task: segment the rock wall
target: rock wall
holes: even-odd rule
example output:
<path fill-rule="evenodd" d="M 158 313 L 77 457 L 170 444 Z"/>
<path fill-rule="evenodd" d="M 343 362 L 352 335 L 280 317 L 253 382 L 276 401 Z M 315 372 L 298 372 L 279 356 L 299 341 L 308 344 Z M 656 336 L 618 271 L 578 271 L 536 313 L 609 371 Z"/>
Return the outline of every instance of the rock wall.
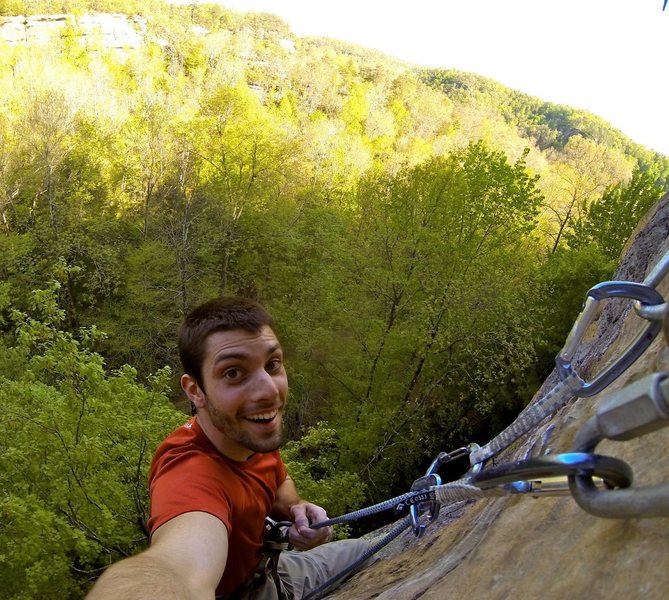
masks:
<path fill-rule="evenodd" d="M 536 598 L 549 599 L 669 599 L 669 518 L 602 519 L 582 511 L 570 496 L 532 498 L 518 495 L 444 506 L 439 519 L 419 541 L 408 531 L 389 546 L 384 557 L 328 597 L 342 599 L 423 600 Z M 505 453 L 499 462 L 544 454 L 568 452 L 579 428 L 594 413 L 597 403 L 610 392 L 652 372 L 669 371 L 668 345 L 662 333 L 636 363 L 604 392 L 592 398 L 575 400 Z M 608 301 L 576 359 L 581 375 L 595 373 L 623 351 L 646 323 L 633 312 L 630 301 Z M 642 281 L 669 248 L 669 195 L 665 195 L 638 229 L 613 279 Z M 619 457 L 632 466 L 636 485 L 645 486 L 669 481 L 669 427 L 627 442 L 603 441 L 597 448 L 598 453 Z M 557 375 L 553 372 L 535 398 L 554 386 Z M 657 287 L 666 299 L 669 295 L 669 276 Z"/>
<path fill-rule="evenodd" d="M 0 39 L 11 45 L 26 44 L 24 45 L 46 44 L 64 36 L 69 26 L 80 43 L 88 47 L 96 45 L 104 48 L 122 51 L 138 48 L 143 44 L 146 38 L 146 22 L 140 17 L 131 18 L 125 15 L 96 13 L 78 16 L 61 14 L 28 16 L 12 16 L 0 18 Z"/>

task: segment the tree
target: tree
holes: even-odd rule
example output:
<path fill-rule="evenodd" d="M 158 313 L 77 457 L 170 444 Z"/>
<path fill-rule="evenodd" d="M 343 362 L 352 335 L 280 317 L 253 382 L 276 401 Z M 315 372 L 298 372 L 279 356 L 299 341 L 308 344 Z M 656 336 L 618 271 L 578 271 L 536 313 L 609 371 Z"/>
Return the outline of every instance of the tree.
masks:
<path fill-rule="evenodd" d="M 126 170 L 131 195 L 135 195 L 142 207 L 142 236 L 146 238 L 156 194 L 174 154 L 173 141 L 169 134 L 169 124 L 172 116 L 166 101 L 159 98 L 144 99 L 135 107 L 125 128 L 124 137 L 127 148 L 122 160 Z"/>
<path fill-rule="evenodd" d="M 553 240 L 551 252 L 555 252 L 560 245 L 564 236 L 583 212 L 587 210 L 590 204 L 609 187 L 629 178 L 632 170 L 631 161 L 620 152 L 608 148 L 578 135 L 570 138 L 562 152 L 553 151 L 554 164 L 549 173 L 543 178 L 544 184 L 543 188 L 548 200 L 546 207 L 547 218 L 546 233 Z"/>
<path fill-rule="evenodd" d="M 582 216 L 574 224 L 573 232 L 568 232 L 566 237 L 569 247 L 576 249 L 592 244 L 600 248 L 608 259 L 614 261 L 619 259 L 624 245 L 641 219 L 664 192 L 657 183 L 656 173 L 652 170 L 643 170 L 636 168 L 629 182 L 619 184 L 608 189 L 599 200 L 595 201 L 584 210 Z"/>
<path fill-rule="evenodd" d="M 55 89 L 46 89 L 37 94 L 30 104 L 20 131 L 29 153 L 29 158 L 34 166 L 35 171 L 41 175 L 41 185 L 33 203 L 32 211 L 34 215 L 39 210 L 38 197 L 44 197 L 48 214 L 48 219 L 53 235 L 58 238 L 60 227 L 58 178 L 59 169 L 72 149 L 71 139 L 74 129 L 74 121 L 71 107 L 63 94 Z"/>
<path fill-rule="evenodd" d="M 13 123 L 4 115 L 0 113 L 0 222 L 5 234 L 8 234 L 11 230 L 9 211 L 19 195 L 21 188 L 21 181 L 19 173 L 19 166 L 20 162 L 17 150 L 17 143 L 15 137 Z"/>
<path fill-rule="evenodd" d="M 301 172 L 298 162 L 300 156 L 292 139 L 284 132 L 275 119 L 245 86 L 222 88 L 204 99 L 195 125 L 199 133 L 208 141 L 208 145 L 200 149 L 202 190 L 210 200 L 206 205 L 215 238 L 212 245 L 217 249 L 216 259 L 219 263 L 218 288 L 221 294 L 231 290 L 232 262 L 240 248 L 241 222 L 246 213 L 257 209 L 261 211 L 292 192 Z"/>
<path fill-rule="evenodd" d="M 90 349 L 101 333 L 94 328 L 80 331 L 77 337 L 57 329 L 65 317 L 55 300 L 57 284 L 33 295 L 35 318 L 15 311 L 12 316 L 16 332 L 0 342 L 0 411 L 2 422 L 0 441 L 4 459 L 0 465 L 0 484 L 6 492 L 1 501 L 0 576 L 3 598 L 14 599 L 55 596 L 62 598 L 80 597 L 97 574 L 111 562 L 140 550 L 147 542 L 148 493 L 146 487 L 148 464 L 158 441 L 185 418 L 166 401 L 166 371 L 148 377 L 146 386 L 138 382 L 135 369 L 126 366 L 112 374 L 105 373 L 102 357 Z"/>
<path fill-rule="evenodd" d="M 290 292 L 291 309 L 302 316 L 296 346 L 320 371 L 321 383 L 305 389 L 297 409 L 301 414 L 315 411 L 308 396 L 319 394 L 317 416 L 340 433 L 341 468 L 362 476 L 372 495 L 385 495 L 441 444 L 461 435 L 463 426 L 470 432 L 480 431 L 484 418 L 497 407 L 522 403 L 530 389 L 509 383 L 532 357 L 531 327 L 514 307 L 525 306 L 531 285 L 525 256 L 533 248 L 528 240 L 541 199 L 522 161 L 510 166 L 503 155 L 477 144 L 452 155 L 403 170 L 395 176 L 371 174 L 347 202 L 350 212 L 345 219 L 323 211 L 307 231 L 296 234 L 310 241 L 309 250 L 300 251 L 299 274 L 282 272 L 282 279 L 300 284 Z M 420 428 L 437 412 L 443 414 L 442 429 Z"/>

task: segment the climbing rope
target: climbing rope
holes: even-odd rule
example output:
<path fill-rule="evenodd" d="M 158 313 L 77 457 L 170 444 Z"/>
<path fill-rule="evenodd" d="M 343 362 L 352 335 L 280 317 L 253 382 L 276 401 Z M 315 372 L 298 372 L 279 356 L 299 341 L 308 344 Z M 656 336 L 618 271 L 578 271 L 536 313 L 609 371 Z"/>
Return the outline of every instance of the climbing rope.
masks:
<path fill-rule="evenodd" d="M 574 372 L 570 372 L 566 378 L 560 381 L 547 393 L 541 398 L 526 408 L 515 421 L 483 447 L 471 453 L 469 462 L 474 465 L 488 460 L 509 446 L 523 435 L 535 427 L 548 416 L 552 415 L 569 402 L 583 386 L 583 380 Z"/>
<path fill-rule="evenodd" d="M 393 526 L 389 532 L 380 540 L 374 544 L 360 557 L 339 573 L 328 580 L 305 596 L 302 600 L 318 600 L 328 593 L 329 590 L 345 578 L 361 569 L 369 559 L 396 538 L 411 525 L 411 518 L 407 516 Z"/>

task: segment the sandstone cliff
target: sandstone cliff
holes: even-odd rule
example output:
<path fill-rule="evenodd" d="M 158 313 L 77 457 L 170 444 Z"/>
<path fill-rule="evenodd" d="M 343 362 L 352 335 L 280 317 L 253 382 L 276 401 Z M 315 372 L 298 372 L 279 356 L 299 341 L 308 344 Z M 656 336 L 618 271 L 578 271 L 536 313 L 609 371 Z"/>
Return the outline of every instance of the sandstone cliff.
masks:
<path fill-rule="evenodd" d="M 533 498 L 526 496 L 509 496 L 443 507 L 439 522 L 431 526 L 425 536 L 417 541 L 409 531 L 391 545 L 384 557 L 329 597 L 343 599 L 425 600 L 534 598 L 551 599 L 657 599 L 669 597 L 669 518 L 602 519 L 582 511 L 570 496 Z M 574 401 L 502 456 L 502 461 L 569 451 L 574 435 L 593 413 L 598 402 L 610 392 L 651 372 L 669 371 L 669 350 L 662 334 L 635 364 L 605 391 L 593 398 Z M 593 334 L 576 357 L 584 375 L 598 371 L 600 367 L 619 355 L 645 324 L 632 309 L 629 301 L 609 301 L 593 328 Z M 669 195 L 665 196 L 637 230 L 614 278 L 641 282 L 660 257 L 669 249 Z M 628 442 L 603 441 L 597 448 L 598 453 L 619 457 L 629 463 L 634 471 L 635 485 L 644 486 L 669 481 L 669 427 Z M 554 371 L 536 397 L 540 396 L 557 381 Z M 665 298 L 669 296 L 669 276 L 657 287 Z"/>
<path fill-rule="evenodd" d="M 146 41 L 146 22 L 140 17 L 131 18 L 125 15 L 96 13 L 78 16 L 62 14 L 0 17 L 0 39 L 11 45 L 26 44 L 24 45 L 46 44 L 64 36 L 68 32 L 72 32 L 79 43 L 86 47 L 96 46 L 121 51 L 138 48 Z"/>

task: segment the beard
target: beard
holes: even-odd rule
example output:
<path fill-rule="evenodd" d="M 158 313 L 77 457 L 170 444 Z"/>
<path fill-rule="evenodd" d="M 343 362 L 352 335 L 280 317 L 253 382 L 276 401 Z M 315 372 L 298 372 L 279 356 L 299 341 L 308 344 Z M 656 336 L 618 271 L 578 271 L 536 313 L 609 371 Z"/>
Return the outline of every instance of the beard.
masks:
<path fill-rule="evenodd" d="M 229 439 L 250 450 L 255 453 L 267 453 L 279 449 L 283 442 L 283 433 L 281 423 L 274 430 L 266 432 L 251 432 L 244 430 L 238 421 L 218 410 L 214 404 L 205 396 L 205 400 L 209 416 L 212 423 L 217 429 Z M 275 418 L 280 418 L 281 414 L 280 412 Z"/>

